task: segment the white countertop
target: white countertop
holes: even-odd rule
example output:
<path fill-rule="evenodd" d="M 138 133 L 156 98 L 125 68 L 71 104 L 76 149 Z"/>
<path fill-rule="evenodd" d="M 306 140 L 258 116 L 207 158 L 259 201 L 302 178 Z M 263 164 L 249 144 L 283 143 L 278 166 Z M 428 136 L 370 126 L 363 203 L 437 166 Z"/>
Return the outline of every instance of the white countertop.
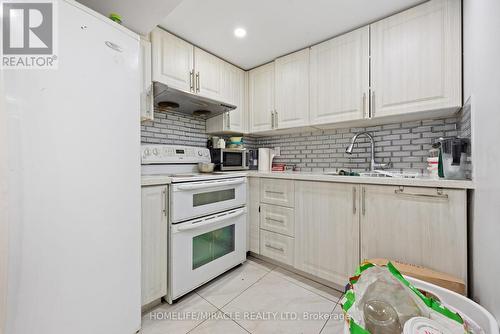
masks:
<path fill-rule="evenodd" d="M 472 181 L 468 180 L 446 180 L 440 179 L 438 180 L 426 178 L 402 178 L 380 177 L 343 176 L 333 175 L 327 175 L 320 172 L 294 172 L 290 171 L 282 172 L 271 172 L 247 171 L 246 175 L 250 177 L 273 178 L 298 180 L 309 181 L 332 182 L 344 183 L 363 184 L 394 185 L 408 186 L 433 187 L 459 189 L 473 189 L 474 185 Z M 167 184 L 171 184 L 171 177 L 164 175 L 142 175 L 141 186 L 147 186 Z M 227 172 L 227 174 L 237 173 L 241 175 L 241 171 L 237 172 Z"/>
<path fill-rule="evenodd" d="M 448 180 L 438 179 L 438 180 L 421 177 L 422 178 L 403 178 L 381 177 L 342 176 L 336 175 L 326 175 L 320 172 L 294 172 L 290 171 L 282 172 L 271 172 L 249 171 L 248 174 L 249 177 L 274 178 L 299 180 L 310 181 L 333 182 L 344 183 L 369 184 L 388 185 L 414 186 L 425 187 L 453 188 L 456 189 L 473 189 L 474 185 L 472 181 L 468 180 Z"/>
<path fill-rule="evenodd" d="M 141 185 L 144 186 L 162 185 L 171 183 L 171 177 L 164 175 L 142 175 L 141 178 Z"/>

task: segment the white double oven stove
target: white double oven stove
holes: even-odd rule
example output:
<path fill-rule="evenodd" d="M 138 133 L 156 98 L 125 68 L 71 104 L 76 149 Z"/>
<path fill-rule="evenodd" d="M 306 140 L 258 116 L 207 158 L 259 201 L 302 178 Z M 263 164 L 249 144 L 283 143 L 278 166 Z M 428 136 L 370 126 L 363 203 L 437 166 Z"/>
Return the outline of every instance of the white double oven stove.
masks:
<path fill-rule="evenodd" d="M 246 173 L 236 172 L 198 173 L 198 162 L 210 162 L 210 152 L 206 148 L 166 145 L 142 145 L 142 178 L 162 177 L 169 181 L 168 240 L 168 290 L 167 299 L 169 303 L 244 261 L 246 257 Z"/>

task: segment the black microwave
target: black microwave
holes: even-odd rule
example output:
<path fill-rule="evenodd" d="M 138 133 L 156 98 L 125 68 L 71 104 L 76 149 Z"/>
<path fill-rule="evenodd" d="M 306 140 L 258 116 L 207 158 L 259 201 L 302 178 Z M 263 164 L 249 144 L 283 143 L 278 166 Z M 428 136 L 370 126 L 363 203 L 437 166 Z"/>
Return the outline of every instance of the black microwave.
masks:
<path fill-rule="evenodd" d="M 248 162 L 248 151 L 245 149 L 216 148 L 215 148 L 210 149 L 211 155 L 211 160 L 215 165 L 215 170 L 226 171 L 245 170 L 249 169 Z"/>

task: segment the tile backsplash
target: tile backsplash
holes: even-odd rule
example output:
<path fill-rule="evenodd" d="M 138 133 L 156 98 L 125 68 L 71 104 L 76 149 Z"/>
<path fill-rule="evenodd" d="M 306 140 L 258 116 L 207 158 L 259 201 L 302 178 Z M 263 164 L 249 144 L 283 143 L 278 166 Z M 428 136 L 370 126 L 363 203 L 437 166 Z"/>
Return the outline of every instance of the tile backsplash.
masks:
<path fill-rule="evenodd" d="M 297 165 L 301 171 L 327 171 L 341 169 L 356 171 L 364 171 L 370 168 L 370 141 L 365 136 L 359 137 L 354 147 L 352 155 L 345 154 L 345 150 L 354 134 L 363 131 L 368 131 L 373 135 L 375 142 L 375 162 L 393 162 L 393 170 L 423 173 L 427 166 L 426 159 L 432 143 L 439 137 L 452 136 L 458 136 L 457 123 L 457 116 L 443 119 L 433 120 L 425 120 L 397 123 L 366 127 L 360 127 L 344 128 L 270 137 L 258 138 L 256 147 L 281 147 L 281 156 L 277 157 L 274 161 Z"/>
<path fill-rule="evenodd" d="M 206 124 L 205 120 L 192 116 L 177 112 L 157 112 L 155 109 L 154 121 L 144 121 L 141 125 L 141 143 L 180 145 L 206 147 L 208 136 L 206 133 Z"/>
<path fill-rule="evenodd" d="M 460 136 L 470 136 L 470 112 L 465 111 L 445 119 L 423 120 L 395 123 L 366 127 L 354 127 L 262 137 L 246 137 L 246 146 L 252 148 L 281 146 L 281 156 L 275 158 L 275 162 L 280 162 L 294 165 L 302 171 L 327 171 L 341 169 L 357 171 L 364 171 L 370 168 L 370 143 L 366 137 L 359 137 L 351 156 L 345 154 L 345 149 L 355 133 L 368 130 L 375 138 L 375 162 L 393 162 L 393 170 L 424 173 L 427 166 L 426 159 L 432 143 L 439 137 Z M 205 129 L 205 121 L 198 118 L 175 112 L 155 112 L 155 121 L 145 121 L 141 126 L 141 139 L 143 143 L 177 144 L 191 146 L 205 146 L 208 138 Z"/>

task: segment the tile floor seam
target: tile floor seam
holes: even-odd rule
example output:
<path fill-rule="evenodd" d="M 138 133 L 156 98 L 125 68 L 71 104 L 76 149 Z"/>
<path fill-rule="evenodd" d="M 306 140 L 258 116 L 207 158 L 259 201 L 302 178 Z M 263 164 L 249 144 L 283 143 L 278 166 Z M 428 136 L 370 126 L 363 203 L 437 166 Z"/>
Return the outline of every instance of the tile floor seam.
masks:
<path fill-rule="evenodd" d="M 272 271 L 268 271 L 261 277 L 249 286 L 236 295 L 236 296 L 226 303 L 222 305 L 219 309 L 222 311 L 223 311 L 222 308 L 226 306 L 240 296 L 247 290 L 253 286 L 258 282 L 261 280 L 271 272 Z"/>
<path fill-rule="evenodd" d="M 314 291 L 298 284 L 295 282 L 284 277 L 283 278 L 286 280 L 291 283 L 308 291 L 313 293 L 318 296 L 322 297 L 322 298 L 327 300 L 336 304 L 339 302 L 342 297 L 342 296 L 337 299 L 337 301 L 329 299 L 322 295 L 321 295 Z M 322 285 L 323 286 L 330 288 L 331 288 L 318 282 L 316 282 L 305 277 L 297 274 L 299 276 L 307 279 L 311 281 Z M 343 296 L 342 292 L 332 288 L 333 290 L 334 290 L 342 294 Z M 276 274 L 274 275 L 281 277 L 283 276 Z M 269 272 L 273 272 L 276 268 L 272 270 Z M 287 269 L 281 268 L 282 270 L 286 270 Z"/>
<path fill-rule="evenodd" d="M 234 322 L 240 327 L 242 328 L 247 332 L 251 334 L 253 334 L 248 330 L 244 327 L 244 326 L 234 319 L 232 319 L 230 315 L 224 311 L 222 309 L 221 311 L 225 314 L 223 315 L 227 315 L 229 318 L 230 319 Z"/>
<path fill-rule="evenodd" d="M 211 305 L 217 309 L 215 310 L 221 311 L 221 309 L 207 299 L 205 298 L 196 291 L 195 293 L 200 297 Z"/>
<path fill-rule="evenodd" d="M 323 325 L 320 331 L 319 330 L 319 334 L 321 334 L 326 326 L 329 320 L 330 322 L 330 319 L 329 319 L 327 319 Z M 331 309 L 330 315 L 333 315 L 333 311 L 334 313 L 336 306 L 337 308 L 338 303 L 336 303 L 332 310 Z"/>

